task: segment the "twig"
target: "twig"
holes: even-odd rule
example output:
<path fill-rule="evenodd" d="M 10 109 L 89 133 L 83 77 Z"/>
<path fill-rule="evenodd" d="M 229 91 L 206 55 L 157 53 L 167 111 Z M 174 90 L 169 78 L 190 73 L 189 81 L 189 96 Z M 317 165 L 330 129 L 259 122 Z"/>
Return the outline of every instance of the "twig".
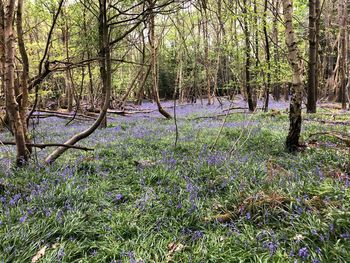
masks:
<path fill-rule="evenodd" d="M 224 119 L 224 121 L 223 121 L 219 131 L 215 140 L 212 146 L 211 147 L 212 150 L 216 145 L 219 139 L 225 124 L 226 124 L 227 118 L 228 117 L 230 112 L 231 106 L 233 103 L 232 101 L 231 103 Z"/>

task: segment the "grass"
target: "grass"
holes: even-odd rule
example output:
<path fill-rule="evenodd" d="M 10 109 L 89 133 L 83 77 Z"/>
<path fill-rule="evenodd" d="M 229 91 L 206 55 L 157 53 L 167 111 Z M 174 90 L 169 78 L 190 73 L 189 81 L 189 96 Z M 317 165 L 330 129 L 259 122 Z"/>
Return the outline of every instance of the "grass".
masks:
<path fill-rule="evenodd" d="M 93 153 L 70 151 L 51 166 L 31 164 L 27 169 L 18 170 L 7 164 L 13 156 L 12 148 L 2 149 L 1 158 L 2 167 L 1 182 L 4 186 L 0 191 L 0 262 L 28 262 L 46 245 L 46 250 L 39 262 L 268 262 L 350 262 L 350 256 L 350 195 L 349 186 L 350 166 L 348 150 L 337 141 L 325 136 L 318 137 L 318 145 L 298 154 L 289 154 L 284 151 L 284 142 L 288 127 L 288 116 L 283 113 L 275 117 L 265 113 L 230 115 L 215 147 L 211 147 L 220 129 L 222 119 L 193 119 L 200 115 L 201 109 L 184 114 L 179 118 L 180 141 L 174 149 L 174 123 L 154 116 L 122 118 L 112 122 L 106 130 L 99 130 L 82 145 L 97 145 Z M 303 124 L 303 140 L 307 142 L 309 134 L 323 130 L 349 131 L 346 126 L 328 126 L 315 121 L 308 121 Z M 37 139 L 62 142 L 62 135 L 56 130 L 51 130 L 52 124 L 44 121 L 37 127 Z M 65 130 L 64 136 L 68 137 L 88 124 L 77 123 Z M 38 153 L 39 160 L 49 152 L 44 150 Z M 318 114 L 316 118 L 331 119 L 331 116 Z M 57 127 L 63 127 L 63 120 L 55 120 Z M 203 112 L 213 114 L 217 109 L 211 111 L 204 107 Z M 232 155 L 227 154 L 233 148 Z"/>

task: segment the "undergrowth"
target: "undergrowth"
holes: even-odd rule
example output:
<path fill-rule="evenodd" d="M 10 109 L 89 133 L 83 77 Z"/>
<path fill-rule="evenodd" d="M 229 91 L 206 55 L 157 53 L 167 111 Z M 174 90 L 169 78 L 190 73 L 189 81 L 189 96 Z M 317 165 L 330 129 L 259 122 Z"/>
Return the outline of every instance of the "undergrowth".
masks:
<path fill-rule="evenodd" d="M 196 119 L 197 114 L 190 114 L 179 119 L 179 143 L 174 147 L 174 122 L 153 117 L 147 118 L 127 118 L 112 122 L 106 130 L 99 130 L 82 145 L 97 145 L 93 153 L 70 151 L 51 166 L 42 165 L 40 161 L 47 151 L 38 152 L 39 163 L 33 163 L 25 169 L 15 169 L 7 163 L 13 157 L 9 147 L 1 152 L 0 225 L 0 262 L 28 262 L 46 245 L 45 255 L 41 257 L 40 262 L 288 262 L 350 262 L 350 230 L 350 193 L 349 189 L 350 167 L 348 150 L 339 141 L 323 136 L 317 137 L 302 153 L 290 154 L 285 152 L 284 145 L 288 124 L 287 113 L 276 116 L 260 113 L 254 115 L 237 113 L 228 116 L 217 143 L 213 145 L 224 118 Z M 327 126 L 319 122 L 310 121 L 303 124 L 302 139 L 307 144 L 309 134 L 329 129 L 348 132 L 347 126 Z M 37 129 L 37 137 L 60 141 L 62 136 L 48 127 L 49 122 L 42 122 Z M 67 137 L 86 125 L 78 123 L 68 127 L 65 133 Z M 57 126 L 64 125 L 63 121 L 57 120 Z"/>

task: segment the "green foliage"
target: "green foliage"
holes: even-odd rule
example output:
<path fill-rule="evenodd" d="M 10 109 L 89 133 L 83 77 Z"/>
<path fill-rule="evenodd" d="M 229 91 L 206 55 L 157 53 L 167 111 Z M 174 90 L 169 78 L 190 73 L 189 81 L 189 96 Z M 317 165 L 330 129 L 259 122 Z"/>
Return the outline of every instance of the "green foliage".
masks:
<path fill-rule="evenodd" d="M 295 155 L 284 153 L 287 119 L 284 114 L 276 118 L 263 113 L 252 116 L 241 114 L 231 114 L 214 150 L 209 147 L 216 137 L 221 123 L 215 121 L 179 119 L 180 137 L 178 148 L 173 149 L 172 123 L 161 120 L 123 120 L 87 140 L 94 143 L 97 137 L 99 142 L 94 153 L 82 154 L 72 151 L 50 167 L 30 167 L 26 170 L 11 170 L 10 175 L 3 173 L 5 192 L 0 192 L 3 197 L 0 216 L 0 260 L 7 262 L 19 262 L 28 261 L 46 244 L 48 248 L 41 262 L 71 262 L 78 261 L 101 262 L 142 260 L 146 262 L 165 262 L 168 254 L 169 243 L 183 244 L 185 248 L 173 254 L 173 262 L 283 262 L 309 262 L 317 259 L 323 262 L 346 262 L 349 258 L 349 226 L 348 222 L 350 194 L 347 181 L 334 177 L 334 171 L 340 170 L 345 174 L 349 161 L 346 150 L 328 146 L 326 137 L 321 139 L 320 146 Z M 211 219 L 223 211 L 229 211 L 234 217 L 232 221 L 222 222 Z M 307 123 L 304 127 L 304 136 L 319 130 L 323 127 L 316 123 Z M 239 139 L 230 158 L 227 153 L 238 138 Z M 50 131 L 51 136 L 58 136 Z"/>

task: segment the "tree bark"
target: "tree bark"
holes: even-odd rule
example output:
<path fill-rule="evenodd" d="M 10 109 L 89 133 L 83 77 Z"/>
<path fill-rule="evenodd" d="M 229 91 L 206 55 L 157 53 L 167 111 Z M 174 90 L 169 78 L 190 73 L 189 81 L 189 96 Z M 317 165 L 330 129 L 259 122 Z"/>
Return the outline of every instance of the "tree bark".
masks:
<path fill-rule="evenodd" d="M 265 0 L 264 3 L 264 14 L 263 27 L 265 42 L 265 49 L 267 68 L 267 81 L 265 91 L 264 111 L 267 112 L 268 110 L 269 105 L 269 101 L 271 81 L 271 75 L 270 50 L 270 44 L 268 36 L 267 27 L 267 16 L 268 4 L 268 0 Z"/>
<path fill-rule="evenodd" d="M 161 104 L 159 94 L 158 77 L 157 62 L 158 44 L 156 43 L 155 28 L 155 12 L 154 14 L 155 1 L 153 0 L 148 0 L 149 6 L 150 11 L 151 9 L 151 13 L 149 17 L 149 40 L 151 47 L 151 60 L 152 70 L 151 68 L 152 76 L 152 89 L 153 97 L 157 105 L 158 109 L 158 110 L 165 118 L 170 119 L 172 118 L 170 114 L 166 111 L 164 109 Z"/>
<path fill-rule="evenodd" d="M 1 84 L 0 82 L 1 87 L 0 96 L 1 94 L 5 95 L 4 77 L 5 69 L 5 38 L 4 31 L 5 21 L 4 4 L 3 0 L 0 0 L 0 70 Z"/>
<path fill-rule="evenodd" d="M 251 76 L 250 72 L 251 64 L 251 56 L 250 35 L 250 30 L 248 24 L 248 22 L 247 1 L 245 0 L 243 2 L 242 10 L 243 16 L 243 28 L 245 39 L 245 84 L 246 88 L 247 96 L 249 111 L 253 112 L 255 109 L 253 99 L 253 94 L 251 84 Z"/>
<path fill-rule="evenodd" d="M 29 61 L 24 42 L 22 23 L 23 4 L 23 0 L 18 0 L 17 13 L 17 21 L 16 26 L 17 24 L 18 47 L 21 55 L 23 71 L 21 77 L 21 95 L 18 100 L 19 106 L 19 112 L 23 126 L 23 130 L 29 153 L 31 153 L 31 147 L 29 146 L 30 140 L 28 134 L 27 121 L 26 123 L 27 118 L 28 102 L 28 91 L 29 69 Z"/>
<path fill-rule="evenodd" d="M 211 88 L 210 64 L 209 51 L 209 37 L 208 26 L 209 22 L 208 20 L 207 5 L 206 0 L 203 0 L 202 3 L 201 13 L 203 21 L 203 25 L 202 27 L 203 31 L 204 51 L 205 60 L 204 63 L 206 79 L 206 86 L 208 105 L 211 105 L 213 102 Z"/>
<path fill-rule="evenodd" d="M 281 97 L 281 85 L 279 75 L 280 77 L 280 63 L 279 58 L 280 60 L 279 49 L 279 38 L 278 21 L 280 6 L 280 1 L 278 0 L 274 0 L 273 3 L 273 32 L 274 52 L 274 63 L 276 68 L 275 69 L 273 81 L 274 85 L 273 90 L 273 96 L 276 101 L 279 101 Z"/>
<path fill-rule="evenodd" d="M 293 152 L 298 150 L 299 144 L 299 140 L 301 129 L 302 119 L 301 114 L 303 85 L 302 81 L 301 68 L 301 62 L 299 56 L 299 52 L 297 44 L 297 40 L 294 32 L 293 25 L 293 0 L 283 0 L 283 10 L 285 25 L 285 29 L 286 45 L 288 49 L 288 59 L 293 71 L 292 87 L 291 90 L 292 96 L 290 104 L 290 109 L 289 118 L 290 122 L 289 131 L 286 142 L 286 147 L 288 151 Z"/>
<path fill-rule="evenodd" d="M 5 36 L 5 85 L 7 105 L 12 127 L 14 133 L 17 151 L 17 155 L 16 160 L 17 166 L 22 166 L 28 161 L 29 155 L 26 145 L 25 135 L 24 130 L 25 123 L 22 122 L 20 112 L 19 106 L 16 100 L 15 91 L 15 82 L 14 65 L 15 61 L 14 48 L 14 32 L 13 28 L 15 0 L 8 0 L 6 4 L 4 36 Z"/>
<path fill-rule="evenodd" d="M 340 64 L 339 68 L 340 84 L 340 97 L 342 105 L 342 109 L 344 110 L 346 109 L 347 97 L 347 90 L 346 92 L 347 80 L 346 76 L 347 74 L 347 43 L 348 41 L 347 36 L 348 10 L 347 12 L 348 8 L 347 0 L 341 0 L 342 10 L 341 18 L 340 45 L 340 50 L 338 51 L 340 54 Z"/>
<path fill-rule="evenodd" d="M 309 63 L 308 71 L 308 75 L 307 98 L 307 113 L 316 113 L 316 102 L 317 100 L 316 95 L 317 85 L 316 81 L 317 67 L 317 51 L 318 47 L 316 46 L 317 40 L 316 42 L 317 37 L 316 26 L 317 14 L 316 10 L 317 10 L 317 0 L 310 0 L 309 3 L 309 58 L 308 65 Z"/>

